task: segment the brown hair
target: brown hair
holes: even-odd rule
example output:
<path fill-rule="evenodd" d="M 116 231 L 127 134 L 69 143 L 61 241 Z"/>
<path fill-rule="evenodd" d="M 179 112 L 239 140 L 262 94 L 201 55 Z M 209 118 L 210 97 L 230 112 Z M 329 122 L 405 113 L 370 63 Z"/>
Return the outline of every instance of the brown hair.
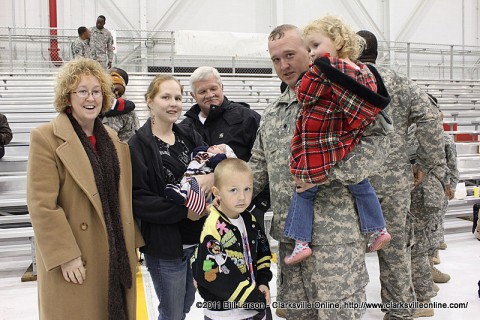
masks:
<path fill-rule="evenodd" d="M 283 38 L 286 32 L 290 30 L 296 30 L 298 33 L 300 37 L 301 35 L 299 28 L 293 25 L 289 24 L 283 24 L 274 28 L 269 35 L 268 39 L 271 41 L 276 40 Z"/>
<path fill-rule="evenodd" d="M 105 71 L 99 63 L 93 60 L 84 58 L 72 60 L 60 69 L 56 77 L 56 81 L 54 99 L 54 107 L 57 112 L 64 112 L 66 108 L 71 106 L 70 95 L 73 90 L 78 86 L 81 80 L 82 76 L 94 76 L 100 83 L 102 94 L 102 107 L 101 112 L 105 112 L 111 109 L 114 97 L 112 90 L 112 81 L 111 76 L 107 73 Z"/>
<path fill-rule="evenodd" d="M 180 83 L 174 76 L 170 75 L 158 74 L 160 75 L 155 76 L 151 82 L 145 94 L 145 101 L 148 101 L 148 99 L 153 100 L 159 91 L 160 85 L 164 82 L 172 80 L 176 82 L 180 87 L 182 95 L 183 95 L 183 87 Z"/>
<path fill-rule="evenodd" d="M 253 174 L 251 169 L 248 164 L 244 161 L 240 159 L 236 158 L 229 158 L 220 162 L 216 167 L 214 173 L 214 186 L 219 188 L 222 183 L 226 178 L 231 178 L 235 179 L 235 174 L 240 174 L 244 175 L 247 174 L 253 179 Z"/>

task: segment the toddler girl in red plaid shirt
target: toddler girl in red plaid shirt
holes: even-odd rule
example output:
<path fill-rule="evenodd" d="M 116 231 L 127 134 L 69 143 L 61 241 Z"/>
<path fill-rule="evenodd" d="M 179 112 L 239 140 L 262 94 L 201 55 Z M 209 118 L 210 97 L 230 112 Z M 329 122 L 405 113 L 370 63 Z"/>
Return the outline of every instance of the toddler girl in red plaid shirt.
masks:
<path fill-rule="evenodd" d="M 310 68 L 303 76 L 297 85 L 297 97 L 302 108 L 291 144 L 290 168 L 299 189 L 309 189 L 299 193 L 294 191 L 285 226 L 285 236 L 297 240 L 293 253 L 285 258 L 285 264 L 298 263 L 312 254 L 310 247 L 312 229 L 314 200 L 318 189 L 317 185 L 326 182 L 328 178 L 328 171 L 351 151 L 360 140 L 366 128 L 389 103 L 390 99 L 381 79 L 375 69 L 370 70 L 366 65 L 356 61 L 362 50 L 362 39 L 338 17 L 328 15 L 307 25 L 302 32 L 313 63 Z M 359 183 L 347 186 L 355 200 L 362 233 L 372 234 L 369 251 L 379 250 L 387 244 L 391 238 L 387 231 L 380 204 L 373 188 L 367 178 Z"/>

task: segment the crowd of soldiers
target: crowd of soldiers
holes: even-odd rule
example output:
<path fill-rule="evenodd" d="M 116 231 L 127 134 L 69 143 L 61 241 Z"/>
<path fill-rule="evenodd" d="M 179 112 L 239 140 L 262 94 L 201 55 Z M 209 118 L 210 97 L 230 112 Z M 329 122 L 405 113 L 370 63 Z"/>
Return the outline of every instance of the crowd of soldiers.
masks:
<path fill-rule="evenodd" d="M 90 58 L 100 63 L 105 69 L 111 68 L 113 60 L 113 38 L 111 32 L 104 27 L 106 20 L 105 16 L 101 15 L 97 17 L 96 25 L 89 29 L 83 26 L 78 28 L 78 33 L 79 37 L 73 42 L 71 48 L 72 58 L 77 58 L 81 57 L 86 58 Z"/>

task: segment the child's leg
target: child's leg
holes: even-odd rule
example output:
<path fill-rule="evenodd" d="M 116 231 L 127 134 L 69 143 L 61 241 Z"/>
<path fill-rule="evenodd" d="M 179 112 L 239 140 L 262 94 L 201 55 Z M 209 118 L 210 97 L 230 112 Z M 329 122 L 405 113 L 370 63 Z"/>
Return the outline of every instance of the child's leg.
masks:
<path fill-rule="evenodd" d="M 293 253 L 285 258 L 285 263 L 290 264 L 297 263 L 311 255 L 311 250 L 308 246 L 308 244 L 311 240 L 313 217 L 314 200 L 318 189 L 316 186 L 301 193 L 297 193 L 295 189 L 289 209 L 284 231 L 285 236 L 296 240 L 296 244 Z"/>
<path fill-rule="evenodd" d="M 360 228 L 362 233 L 368 233 L 373 232 L 373 236 L 372 243 L 369 247 L 369 251 L 375 251 L 381 249 L 390 241 L 391 237 L 387 232 L 382 210 L 374 189 L 369 182 L 368 179 L 366 179 L 357 184 L 347 186 L 355 200 L 357 210 L 360 222 Z"/>

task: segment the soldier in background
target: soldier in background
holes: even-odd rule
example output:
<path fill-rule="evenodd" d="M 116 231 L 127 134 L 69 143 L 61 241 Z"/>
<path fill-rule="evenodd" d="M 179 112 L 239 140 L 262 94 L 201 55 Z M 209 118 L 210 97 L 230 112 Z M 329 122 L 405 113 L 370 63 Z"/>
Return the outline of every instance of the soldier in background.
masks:
<path fill-rule="evenodd" d="M 365 135 L 352 152 L 352 157 L 339 165 L 329 178 L 329 182 L 320 186 L 314 205 L 314 217 L 311 248 L 313 252 L 310 258 L 295 265 L 285 266 L 284 257 L 292 252 L 294 244 L 292 240 L 285 237 L 283 231 L 293 190 L 293 180 L 289 170 L 290 142 L 293 137 L 297 117 L 300 111 L 294 89 L 297 80 L 303 71 L 308 70 L 310 59 L 298 28 L 292 25 L 282 25 L 275 28 L 269 35 L 268 48 L 275 70 L 280 79 L 288 85 L 288 89 L 264 110 L 249 163 L 254 173 L 254 193 L 258 193 L 266 184 L 270 183 L 273 218 L 270 234 L 279 241 L 280 267 L 278 274 L 277 302 L 332 302 L 324 308 L 296 309 L 285 309 L 287 318 L 299 320 L 328 319 L 360 319 L 364 312 L 361 308 L 335 308 L 335 303 L 344 306 L 343 302 L 360 303 L 366 300 L 365 287 L 368 282 L 368 275 L 365 263 L 365 252 L 366 240 L 360 232 L 354 201 L 347 187 L 348 184 L 357 183 L 372 174 L 385 159 L 385 151 L 390 143 L 388 137 L 377 135 Z M 375 120 L 367 130 L 385 131 L 379 120 Z"/>
<path fill-rule="evenodd" d="M 430 104 L 428 97 L 413 81 L 389 69 L 375 65 L 383 80 L 387 90 L 392 99 L 387 110 L 393 121 L 394 127 L 394 133 L 391 138 L 390 153 L 381 170 L 377 170 L 369 179 L 376 192 L 381 204 L 388 229 L 392 236 L 390 245 L 377 252 L 379 261 L 382 302 L 411 302 L 416 300 L 411 277 L 411 248 L 413 237 L 412 223 L 415 218 L 410 213 L 410 194 L 413 179 L 411 168 L 407 154 L 407 137 L 408 129 L 412 123 L 417 124 L 416 138 L 419 142 L 419 147 L 416 152 L 419 159 L 418 183 L 422 181 L 429 170 L 439 176 L 443 176 L 445 172 L 445 156 L 443 143 L 441 139 L 442 129 L 439 122 L 439 111 Z M 366 40 L 366 47 L 359 60 L 365 62 L 375 64 L 378 54 L 377 39 L 371 32 L 363 30 L 357 33 Z M 392 308 L 388 310 L 383 310 L 386 314 L 384 319 L 412 319 L 414 311 L 409 309 Z"/>
<path fill-rule="evenodd" d="M 82 26 L 77 29 L 79 37 L 73 42 L 71 46 L 72 58 L 73 59 L 81 57 L 86 58 L 90 58 L 90 47 L 89 43 L 90 39 L 90 33 L 89 29 L 83 26 Z"/>
<path fill-rule="evenodd" d="M 419 178 L 419 167 L 424 166 L 423 160 L 416 155 L 416 149 L 418 149 L 419 143 L 415 134 L 416 126 L 414 123 L 409 129 L 408 141 L 410 146 L 408 152 L 412 166 L 412 170 L 414 174 L 415 187 L 411 192 L 411 203 L 410 210 L 414 218 L 414 227 L 415 241 L 411 251 L 411 258 L 412 280 L 416 296 L 418 301 L 424 303 L 428 303 L 433 297 L 437 295 L 438 287 L 434 284 L 432 275 L 433 271 L 429 258 L 429 253 L 436 247 L 434 234 L 443 205 L 443 201 L 445 194 L 445 184 L 446 162 L 443 175 L 439 175 L 433 170 L 428 170 L 424 178 Z M 424 308 L 415 310 L 414 317 L 430 317 L 434 315 L 434 308 Z M 437 139 L 443 144 L 443 137 L 440 135 Z"/>
<path fill-rule="evenodd" d="M 97 17 L 96 26 L 89 29 L 91 33 L 90 38 L 91 58 L 95 60 L 101 64 L 105 69 L 111 68 L 113 59 L 113 38 L 109 30 L 104 27 L 106 20 L 105 16 L 101 15 Z"/>
<path fill-rule="evenodd" d="M 116 131 L 120 140 L 126 142 L 131 138 L 140 127 L 139 120 L 135 112 L 135 102 L 122 98 L 125 91 L 127 80 L 128 82 L 128 74 L 123 69 L 117 68 L 113 68 L 109 70 L 112 78 L 113 85 L 112 89 L 115 95 L 115 99 L 113 102 L 112 108 L 107 112 L 101 115 L 103 123 L 107 125 Z"/>
<path fill-rule="evenodd" d="M 443 273 L 432 265 L 440 263 L 439 253 L 439 249 L 446 249 L 447 246 L 444 240 L 444 221 L 448 205 L 448 201 L 454 198 L 456 186 L 459 180 L 459 172 L 457 166 L 457 154 L 455 142 L 449 134 L 443 132 L 443 137 L 445 146 L 446 164 L 447 165 L 445 181 L 445 196 L 444 196 L 440 212 L 431 227 L 432 233 L 432 246 L 429 252 L 429 257 L 432 268 L 432 278 L 435 283 L 444 283 L 450 281 L 450 275 Z M 434 106 L 438 107 L 438 102 L 436 98 L 429 94 L 430 101 Z M 440 121 L 443 122 L 443 114 L 440 110 Z"/>

